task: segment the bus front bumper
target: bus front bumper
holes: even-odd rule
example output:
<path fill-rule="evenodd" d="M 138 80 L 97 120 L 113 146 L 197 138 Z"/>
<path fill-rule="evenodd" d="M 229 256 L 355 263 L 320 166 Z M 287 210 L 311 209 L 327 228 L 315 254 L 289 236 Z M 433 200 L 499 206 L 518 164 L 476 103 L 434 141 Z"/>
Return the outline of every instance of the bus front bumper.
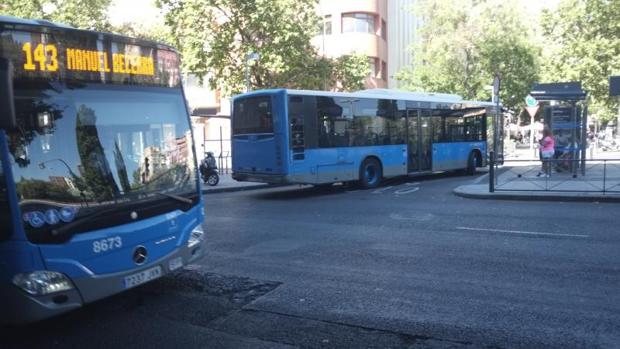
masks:
<path fill-rule="evenodd" d="M 204 240 L 192 247 L 186 245 L 168 255 L 138 269 L 116 273 L 93 276 L 71 280 L 75 287 L 69 290 L 41 296 L 31 295 L 11 284 L 0 283 L 0 303 L 3 307 L 0 319 L 0 324 L 6 324 L 21 325 L 42 320 L 74 310 L 86 304 L 121 292 L 130 289 L 125 287 L 125 278 L 153 268 L 161 267 L 161 274 L 157 278 L 164 276 L 178 270 L 182 267 L 199 259 L 203 255 L 204 247 Z"/>

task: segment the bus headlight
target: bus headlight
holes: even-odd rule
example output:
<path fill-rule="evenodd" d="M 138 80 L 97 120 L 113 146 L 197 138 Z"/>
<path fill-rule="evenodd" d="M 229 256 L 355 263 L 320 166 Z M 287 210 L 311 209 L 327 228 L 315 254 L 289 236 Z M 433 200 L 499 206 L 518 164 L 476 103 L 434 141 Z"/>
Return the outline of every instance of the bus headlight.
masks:
<path fill-rule="evenodd" d="M 194 228 L 191 233 L 188 242 L 188 248 L 192 248 L 200 244 L 204 241 L 204 232 L 201 224 L 200 224 Z"/>
<path fill-rule="evenodd" d="M 73 286 L 68 277 L 60 273 L 52 271 L 36 271 L 28 273 L 21 273 L 14 276 L 13 280 L 13 284 L 30 294 L 36 296 L 45 295 L 57 292 L 73 289 Z"/>

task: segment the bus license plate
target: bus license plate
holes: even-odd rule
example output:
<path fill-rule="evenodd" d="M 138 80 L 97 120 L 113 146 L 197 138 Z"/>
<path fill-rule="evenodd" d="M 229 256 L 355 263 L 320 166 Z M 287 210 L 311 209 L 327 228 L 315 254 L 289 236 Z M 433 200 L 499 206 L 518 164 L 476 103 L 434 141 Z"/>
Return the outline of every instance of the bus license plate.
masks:
<path fill-rule="evenodd" d="M 126 289 L 134 287 L 160 277 L 162 275 L 162 271 L 160 265 L 155 267 L 151 268 L 138 273 L 127 276 L 124 279 L 124 286 Z"/>

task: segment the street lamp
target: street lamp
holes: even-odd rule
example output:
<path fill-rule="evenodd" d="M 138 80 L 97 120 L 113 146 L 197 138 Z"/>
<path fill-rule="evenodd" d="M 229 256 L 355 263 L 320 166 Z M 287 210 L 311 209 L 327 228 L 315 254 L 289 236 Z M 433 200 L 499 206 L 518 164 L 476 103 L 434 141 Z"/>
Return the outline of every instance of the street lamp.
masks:
<path fill-rule="evenodd" d="M 75 175 L 68 164 L 62 159 L 58 158 L 53 158 L 55 159 L 51 159 L 40 162 L 38 165 L 40 169 L 45 169 L 46 167 L 46 163 L 49 163 L 54 161 L 58 161 L 62 163 L 67 169 L 70 175 L 75 176 Z"/>
<path fill-rule="evenodd" d="M 257 61 L 260 57 L 261 56 L 257 53 L 255 52 L 251 52 L 245 55 L 245 72 L 246 92 L 247 92 L 251 91 L 251 87 L 250 76 L 249 66 L 250 62 L 252 62 Z"/>

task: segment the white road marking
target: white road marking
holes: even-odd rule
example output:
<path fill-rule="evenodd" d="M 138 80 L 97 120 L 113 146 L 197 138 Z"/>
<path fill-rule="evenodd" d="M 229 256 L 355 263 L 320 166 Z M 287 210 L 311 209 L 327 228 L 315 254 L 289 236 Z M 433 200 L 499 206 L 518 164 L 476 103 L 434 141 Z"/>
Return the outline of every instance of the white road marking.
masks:
<path fill-rule="evenodd" d="M 410 186 L 418 185 L 421 183 L 417 182 L 412 182 L 414 183 L 405 183 L 405 185 Z"/>
<path fill-rule="evenodd" d="M 415 187 L 414 188 L 402 189 L 395 191 L 394 194 L 399 195 L 412 193 L 417 191 L 421 188 Z"/>
<path fill-rule="evenodd" d="M 489 175 L 488 173 L 478 177 L 474 182 L 474 184 L 479 184 L 482 180 L 486 179 Z"/>
<path fill-rule="evenodd" d="M 588 238 L 590 235 L 570 234 L 549 233 L 541 232 L 520 231 L 512 230 L 495 229 L 483 228 L 459 227 L 455 228 L 460 230 L 477 231 L 484 231 L 504 233 L 524 235 L 552 236 L 567 237 L 571 237 Z"/>
<path fill-rule="evenodd" d="M 429 221 L 433 220 L 435 216 L 433 214 L 429 213 L 423 214 L 425 213 L 414 213 L 406 215 L 404 215 L 397 213 L 391 213 L 389 216 L 391 219 L 403 221 Z"/>
<path fill-rule="evenodd" d="M 393 188 L 393 186 L 389 186 L 387 187 L 386 187 L 379 189 L 373 191 L 372 194 L 380 194 L 392 188 Z"/>

